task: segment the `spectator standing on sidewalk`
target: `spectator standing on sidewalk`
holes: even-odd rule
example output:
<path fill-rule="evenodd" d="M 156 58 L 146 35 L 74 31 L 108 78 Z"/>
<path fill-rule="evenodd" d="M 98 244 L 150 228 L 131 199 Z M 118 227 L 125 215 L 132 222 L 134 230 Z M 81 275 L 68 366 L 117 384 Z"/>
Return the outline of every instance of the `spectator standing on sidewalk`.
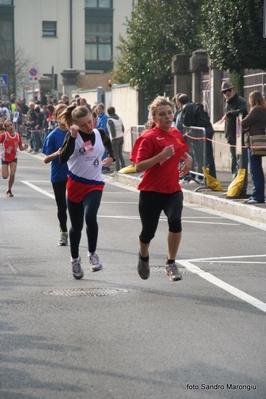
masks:
<path fill-rule="evenodd" d="M 176 122 L 176 126 L 183 134 L 183 125 L 188 126 L 193 126 L 198 127 L 205 128 L 206 140 L 206 165 L 203 165 L 203 152 L 202 141 L 192 142 L 192 153 L 189 152 L 191 156 L 194 151 L 195 160 L 198 164 L 198 171 L 202 174 L 202 166 L 207 166 L 209 169 L 209 173 L 212 177 L 216 178 L 216 171 L 214 158 L 213 153 L 212 139 L 214 134 L 214 132 L 208 113 L 204 109 L 203 104 L 191 102 L 186 94 L 178 94 L 177 97 L 177 103 L 180 109 L 180 113 L 177 115 Z"/>
<path fill-rule="evenodd" d="M 231 170 L 233 179 L 238 175 L 238 169 L 245 169 L 245 174 L 244 183 L 241 191 L 240 196 L 246 196 L 247 192 L 248 176 L 248 161 L 247 148 L 244 148 L 244 139 L 242 136 L 242 155 L 236 155 L 236 118 L 241 114 L 244 119 L 247 114 L 247 105 L 245 99 L 238 95 L 232 83 L 228 80 L 222 83 L 221 90 L 224 96 L 226 102 L 225 107 L 225 114 L 219 123 L 225 122 L 225 136 L 230 147 L 231 163 Z"/>
<path fill-rule="evenodd" d="M 92 114 L 93 118 L 93 127 L 96 128 L 98 119 L 97 110 L 97 105 L 94 105 L 91 109 Z"/>
<path fill-rule="evenodd" d="M 189 101 L 189 100 L 188 96 L 182 93 L 178 93 L 176 96 L 176 104 L 178 108 L 178 112 L 176 116 L 175 126 L 182 134 L 183 135 L 186 142 L 188 141 L 187 137 L 184 134 L 184 130 L 183 113 L 185 104 Z M 180 180 L 180 184 L 187 184 L 194 180 L 193 176 L 190 172 Z M 192 157 L 193 160 L 192 169 L 194 169 L 194 165 L 193 152 L 190 148 L 187 153 Z"/>
<path fill-rule="evenodd" d="M 67 216 L 66 191 L 66 186 L 68 170 L 67 164 L 60 164 L 59 157 L 64 140 L 68 129 L 66 125 L 61 122 L 60 115 L 68 106 L 64 104 L 60 104 L 55 107 L 54 114 L 54 118 L 59 124 L 46 138 L 42 151 L 45 155 L 44 159 L 44 163 L 51 163 L 50 173 L 50 177 L 57 207 L 57 217 L 59 221 L 60 232 L 60 236 L 58 244 L 60 246 L 66 246 L 68 243 Z"/>
<path fill-rule="evenodd" d="M 178 114 L 179 108 L 177 102 L 177 96 L 179 95 L 177 95 L 172 98 L 172 102 L 174 105 L 173 123 L 173 126 L 175 126 L 176 122 L 176 118 Z"/>
<path fill-rule="evenodd" d="M 242 120 L 242 129 L 247 130 L 248 128 L 248 133 L 250 136 L 255 135 L 264 135 L 266 127 L 266 102 L 262 95 L 260 91 L 252 91 L 249 96 L 250 111 L 248 115 Z M 251 155 L 251 151 L 252 150 L 248 149 L 248 157 L 250 165 L 250 170 L 252 181 L 252 196 L 245 201 L 250 204 L 260 203 L 264 203 L 265 199 L 265 181 L 264 174 L 262 166 L 262 156 L 258 155 Z"/>
<path fill-rule="evenodd" d="M 160 215 L 163 210 L 166 215 L 168 222 L 168 250 L 167 259 L 165 270 L 171 281 L 177 281 L 183 279 L 175 261 L 181 239 L 182 230 L 181 219 L 183 204 L 183 196 L 179 182 L 179 173 L 178 166 L 181 159 L 185 161 L 182 164 L 180 173 L 185 176 L 189 171 L 192 165 L 192 159 L 186 152 L 189 148 L 182 135 L 175 127 L 172 127 L 173 117 L 173 104 L 164 97 L 159 96 L 150 104 L 149 108 L 153 123 L 153 127 L 142 134 L 136 141 L 131 154 L 131 160 L 135 165 L 137 173 L 145 171 L 142 180 L 138 187 L 140 191 L 139 202 L 139 210 L 142 226 L 142 230 L 139 237 L 139 250 L 138 273 L 142 279 L 148 279 L 150 274 L 149 261 L 149 247 L 157 229 Z"/>
<path fill-rule="evenodd" d="M 69 233 L 71 257 L 72 271 L 74 278 L 79 279 L 83 278 L 83 271 L 81 265 L 81 259 L 79 253 L 79 246 L 85 217 L 86 228 L 88 247 L 88 255 L 92 272 L 102 270 L 103 266 L 96 251 L 98 236 L 98 231 L 97 214 L 101 201 L 103 188 L 105 183 L 101 173 L 102 165 L 108 167 L 110 166 L 114 159 L 113 151 L 111 141 L 103 129 L 93 129 L 93 120 L 91 112 L 87 107 L 71 104 L 60 116 L 61 121 L 70 129 L 66 136 L 59 157 L 61 163 L 68 163 L 69 170 L 67 184 L 67 205 L 71 223 Z M 108 156 L 101 162 L 104 149 L 106 149 Z"/>
<path fill-rule="evenodd" d="M 34 150 L 35 140 L 35 130 L 37 122 L 37 115 L 35 111 L 35 106 L 34 102 L 30 102 L 29 105 L 29 110 L 26 116 L 26 124 L 28 127 L 27 132 L 28 130 L 29 135 L 29 139 L 30 147 L 29 152 L 31 152 Z"/>
<path fill-rule="evenodd" d="M 28 144 L 26 142 L 23 145 L 21 135 L 15 131 L 15 127 L 13 123 L 10 119 L 6 119 L 3 124 L 4 130 L 6 131 L 0 134 L 0 143 L 2 143 L 2 158 L 1 156 L 2 164 L 2 175 L 3 179 L 7 179 L 9 177 L 8 185 L 6 194 L 9 198 L 14 196 L 11 190 L 15 180 L 15 175 L 17 167 L 17 149 L 19 148 L 20 152 L 28 148 Z"/>
<path fill-rule="evenodd" d="M 40 101 L 40 105 L 43 106 L 43 105 L 47 105 L 47 98 L 45 94 L 41 88 L 39 92 L 39 96 L 38 100 Z"/>
<path fill-rule="evenodd" d="M 109 116 L 107 124 L 110 138 L 111 137 L 114 154 L 116 164 L 115 169 L 117 173 L 120 169 L 125 167 L 125 161 L 124 159 L 122 149 L 123 151 L 124 137 L 124 127 L 122 119 L 115 112 L 115 108 L 111 106 L 107 108 L 107 112 Z"/>
<path fill-rule="evenodd" d="M 99 129 L 99 128 L 103 129 L 108 136 L 109 136 L 108 128 L 107 127 L 107 123 L 108 117 L 106 113 L 104 112 L 105 108 L 103 103 L 99 103 L 101 104 L 98 104 L 96 109 L 97 115 L 97 121 L 96 128 Z M 109 171 L 111 169 L 103 166 L 102 168 L 102 172 L 105 173 Z M 102 160 L 104 160 L 107 156 L 107 154 L 105 150 Z"/>
<path fill-rule="evenodd" d="M 16 112 L 17 108 L 15 99 L 13 96 L 10 100 L 10 107 L 11 115 L 9 116 L 13 117 L 15 112 Z"/>
<path fill-rule="evenodd" d="M 202 103 L 196 103 L 197 107 L 197 113 L 196 120 L 197 126 L 206 128 L 205 129 L 206 137 L 206 167 L 208 167 L 210 176 L 216 178 L 216 170 L 214 157 L 213 152 L 213 145 L 212 141 L 214 133 L 214 130 L 212 124 L 211 124 L 209 115 L 205 109 Z"/>
<path fill-rule="evenodd" d="M 21 109 L 21 113 L 24 115 L 26 115 L 29 110 L 29 107 L 27 106 L 25 98 L 22 98 L 19 103 Z"/>
<path fill-rule="evenodd" d="M 41 113 L 41 109 L 39 105 L 38 105 L 36 106 L 35 107 L 35 112 L 37 115 L 36 124 L 35 128 L 33 146 L 34 146 L 34 150 L 33 154 L 38 154 L 42 146 L 42 132 L 44 121 L 44 115 L 42 111 Z"/>
<path fill-rule="evenodd" d="M 92 107 L 88 104 L 86 99 L 84 98 L 80 98 L 79 101 L 79 105 L 84 106 L 85 106 L 91 111 L 92 111 L 91 108 Z"/>
<path fill-rule="evenodd" d="M 55 121 L 53 120 L 54 110 L 54 106 L 50 104 L 47 107 L 48 113 L 46 117 L 46 121 L 48 125 L 48 133 L 49 133 L 55 128 L 54 124 L 55 126 Z"/>
<path fill-rule="evenodd" d="M 5 120 L 6 119 L 10 119 L 11 115 L 10 114 L 10 110 L 9 110 L 6 102 L 0 102 L 0 110 L 1 118 Z"/>
<path fill-rule="evenodd" d="M 63 103 L 64 104 L 68 106 L 69 104 L 69 97 L 67 95 L 63 95 L 62 94 L 61 99 Z"/>

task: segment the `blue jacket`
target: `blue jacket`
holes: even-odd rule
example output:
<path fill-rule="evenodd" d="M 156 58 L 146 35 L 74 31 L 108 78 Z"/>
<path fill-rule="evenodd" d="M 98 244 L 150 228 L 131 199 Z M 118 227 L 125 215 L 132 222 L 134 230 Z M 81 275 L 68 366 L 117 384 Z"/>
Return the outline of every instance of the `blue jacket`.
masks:
<path fill-rule="evenodd" d="M 102 115 L 98 115 L 97 123 L 96 128 L 99 129 L 97 128 L 102 128 L 106 133 L 109 137 L 109 134 L 107 126 L 107 122 L 108 118 L 107 114 L 103 113 Z"/>

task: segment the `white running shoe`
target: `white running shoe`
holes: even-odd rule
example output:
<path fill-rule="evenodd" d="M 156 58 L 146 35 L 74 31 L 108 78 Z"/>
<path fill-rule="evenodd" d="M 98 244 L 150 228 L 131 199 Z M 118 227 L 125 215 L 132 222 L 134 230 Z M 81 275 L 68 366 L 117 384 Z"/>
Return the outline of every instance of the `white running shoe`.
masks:
<path fill-rule="evenodd" d="M 58 246 L 67 246 L 68 244 L 68 233 L 66 232 L 62 232 L 61 230 L 60 236 L 59 243 L 58 241 Z"/>
<path fill-rule="evenodd" d="M 93 254 L 89 253 L 88 255 L 90 264 L 92 265 L 91 270 L 91 271 L 96 272 L 102 270 L 103 268 L 102 264 L 97 253 L 95 251 Z"/>
<path fill-rule="evenodd" d="M 72 269 L 72 273 L 75 279 L 82 279 L 84 275 L 81 265 L 81 258 L 79 257 L 78 259 L 74 260 L 71 261 Z"/>

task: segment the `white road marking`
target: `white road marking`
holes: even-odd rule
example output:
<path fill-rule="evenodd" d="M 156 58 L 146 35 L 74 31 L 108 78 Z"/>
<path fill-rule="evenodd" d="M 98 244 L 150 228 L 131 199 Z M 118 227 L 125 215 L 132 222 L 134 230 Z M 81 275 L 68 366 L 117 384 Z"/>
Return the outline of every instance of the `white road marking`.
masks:
<path fill-rule="evenodd" d="M 221 261 L 206 260 L 204 261 L 200 261 L 197 263 L 207 263 L 216 264 L 214 263 L 223 264 L 266 264 L 266 261 L 264 262 L 246 261 L 235 261 L 237 260 L 232 261 L 220 260 Z"/>
<path fill-rule="evenodd" d="M 40 193 L 45 195 L 51 198 L 55 199 L 54 195 L 47 192 L 48 191 L 43 190 L 38 187 L 27 181 L 20 181 L 24 184 L 27 185 L 32 188 L 38 192 L 40 192 Z"/>
<path fill-rule="evenodd" d="M 192 272 L 197 274 L 201 277 L 205 279 L 215 285 L 236 296 L 266 313 L 266 304 L 234 287 L 220 280 L 209 273 L 205 273 L 199 268 L 188 261 L 182 260 L 178 260 L 176 261 L 185 267 Z M 239 216 L 231 215 L 219 212 L 208 208 L 197 206 L 194 204 L 184 203 L 184 207 L 190 208 L 199 211 L 220 217 L 224 217 L 226 219 L 230 219 L 242 224 L 244 224 L 266 231 L 266 226 L 264 223 L 260 223 L 256 221 L 249 220 Z M 117 184 L 116 182 L 112 184 L 121 187 L 126 188 L 127 190 L 136 192 L 137 189 L 132 187 Z M 203 259 L 193 259 L 193 262 L 207 260 L 207 258 Z M 228 258 L 232 259 L 233 257 L 225 257 L 224 259 Z M 209 258 L 209 260 L 213 259 L 220 259 L 218 258 Z M 260 257 L 265 255 L 257 255 Z M 241 258 L 236 256 L 234 258 Z M 183 216 L 182 218 L 183 222 L 184 220 Z"/>
<path fill-rule="evenodd" d="M 54 195 L 50 193 L 27 181 L 21 181 L 22 183 L 27 185 L 38 192 L 47 196 L 53 199 L 55 199 Z M 214 222 L 198 221 L 192 220 L 190 221 L 185 218 L 182 218 L 183 222 L 188 223 L 205 224 L 226 225 L 238 225 L 235 223 L 226 223 L 222 222 L 220 223 Z M 124 216 L 119 217 L 121 216 L 100 215 L 99 213 L 98 217 L 101 218 L 113 218 L 120 219 L 135 220 L 139 220 L 139 216 L 130 216 L 132 217 Z M 138 202 L 130 202 L 122 201 L 124 202 L 118 201 L 120 202 L 114 201 L 103 201 L 100 203 L 105 204 L 138 204 Z M 164 216 L 163 216 L 159 219 L 162 221 L 167 221 L 166 217 Z M 43 183 L 43 181 L 33 181 L 36 183 Z M 210 217 L 205 217 L 210 219 L 214 219 Z M 200 217 L 201 219 L 205 219 L 204 217 Z"/>
<path fill-rule="evenodd" d="M 219 216 L 225 219 L 229 219 L 237 222 L 243 224 L 262 230 L 262 231 L 266 231 L 266 223 L 259 222 L 255 220 L 253 220 L 239 216 L 231 214 L 230 214 L 201 206 L 197 205 L 195 208 L 195 204 L 184 203 L 184 207 L 192 209 L 202 213 L 214 215 Z"/>
<path fill-rule="evenodd" d="M 240 224 L 236 223 L 231 223 L 217 222 L 199 221 L 189 221 L 183 220 L 184 223 L 202 224 L 207 225 L 213 225 L 213 224 L 217 225 L 236 226 Z M 108 215 L 101 215 L 99 212 L 98 217 L 98 218 L 102 218 L 119 219 L 135 220 L 139 220 L 141 218 L 138 216 L 120 216 L 114 215 L 116 216 Z M 167 222 L 167 218 L 165 216 L 161 216 L 160 219 L 161 222 Z"/>
<path fill-rule="evenodd" d="M 47 181 L 43 180 L 31 180 L 31 183 L 42 183 L 47 184 L 47 183 L 51 184 L 51 183 L 48 179 Z M 24 183 L 24 181 L 21 182 Z"/>
<path fill-rule="evenodd" d="M 191 272 L 196 274 L 207 281 L 226 291 L 236 297 L 240 299 L 266 313 L 266 303 L 265 303 L 250 295 L 228 284 L 209 273 L 204 271 L 192 263 L 190 262 L 199 262 L 208 261 L 212 262 L 217 259 L 223 260 L 228 259 L 235 259 L 252 257 L 252 255 L 247 256 L 220 257 L 208 258 L 202 258 L 190 260 L 177 260 L 177 262 L 186 268 Z M 30 187 L 35 190 L 49 197 L 54 199 L 54 195 L 51 194 L 46 191 L 41 189 L 33 184 L 27 181 L 21 181 Z M 107 218 L 132 219 L 135 220 L 139 219 L 139 216 L 128 217 L 126 216 L 100 216 L 98 217 Z M 239 222 L 248 224 L 249 226 L 253 224 L 243 218 L 236 217 L 231 219 L 233 219 Z M 262 257 L 266 256 L 266 255 L 253 255 L 253 257 Z M 219 216 L 219 212 L 212 212 L 218 216 Z M 213 223 L 207 222 L 197 222 L 202 223 L 212 224 Z M 230 223 L 214 223 L 217 224 L 232 224 Z M 229 219 L 229 215 L 226 215 L 225 218 Z M 202 211 L 205 212 L 205 208 L 202 208 Z M 131 188 L 125 187 L 128 189 L 131 191 Z"/>
<path fill-rule="evenodd" d="M 223 281 L 209 273 L 204 271 L 189 261 L 185 260 L 177 260 L 177 262 L 191 272 L 196 274 L 200 277 L 222 289 L 236 297 L 253 306 L 266 313 L 266 303 L 265 303 L 250 295 L 238 289 Z"/>
<path fill-rule="evenodd" d="M 253 255 L 241 255 L 229 256 L 215 257 L 201 258 L 197 258 L 189 259 L 189 261 L 197 262 L 208 261 L 218 260 L 233 259 L 243 259 L 256 257 L 258 258 L 262 257 L 266 257 L 266 254 L 257 254 Z"/>
<path fill-rule="evenodd" d="M 191 220 L 193 221 L 184 220 L 182 217 L 182 223 L 186 223 L 201 224 L 218 225 L 225 225 L 236 226 L 240 224 L 238 223 L 222 222 L 213 222 L 199 221 L 195 221 Z"/>

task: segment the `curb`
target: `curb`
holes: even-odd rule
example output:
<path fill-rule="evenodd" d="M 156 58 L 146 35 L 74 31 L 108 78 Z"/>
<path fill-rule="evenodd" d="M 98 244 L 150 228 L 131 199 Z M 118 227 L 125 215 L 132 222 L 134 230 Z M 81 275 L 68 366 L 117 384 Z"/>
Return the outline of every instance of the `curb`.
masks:
<path fill-rule="evenodd" d="M 266 208 L 262 208 L 252 205 L 240 203 L 233 199 L 217 198 L 218 197 L 211 194 L 206 195 L 202 193 L 188 190 L 182 188 L 183 193 L 185 202 L 198 205 L 216 210 L 222 212 L 233 215 L 241 217 L 262 223 L 266 223 Z M 129 186 L 136 188 L 140 181 L 140 177 L 127 174 L 121 174 L 117 173 L 111 178 L 116 182 Z"/>

